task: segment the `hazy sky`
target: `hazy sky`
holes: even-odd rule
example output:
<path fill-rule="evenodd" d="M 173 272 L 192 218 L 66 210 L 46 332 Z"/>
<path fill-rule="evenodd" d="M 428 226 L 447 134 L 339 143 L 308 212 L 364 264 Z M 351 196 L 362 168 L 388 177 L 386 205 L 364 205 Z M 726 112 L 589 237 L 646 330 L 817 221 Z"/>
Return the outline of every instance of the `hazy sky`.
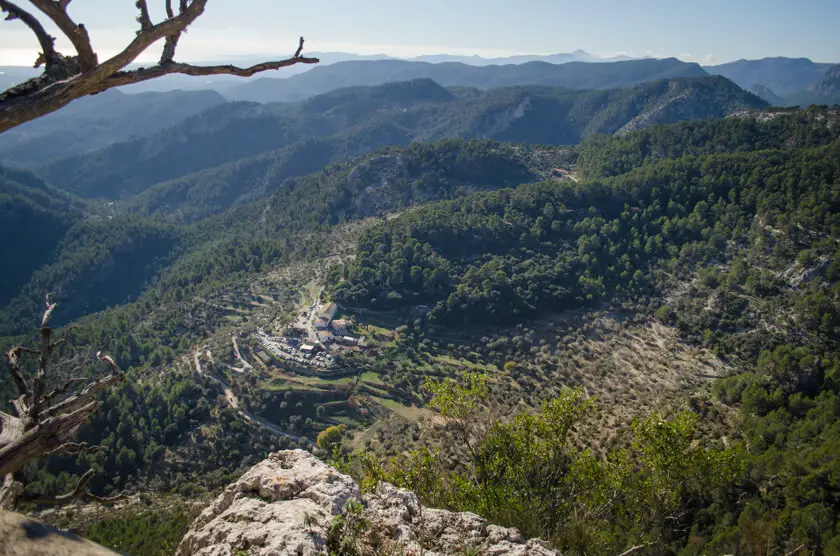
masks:
<path fill-rule="evenodd" d="M 281 0 L 210 0 L 206 11 L 181 41 L 178 59 L 193 61 L 251 54 L 283 54 L 294 50 L 297 35 L 307 37 L 307 51 L 341 51 L 365 54 L 382 53 L 399 56 L 442 53 L 492 55 L 567 53 L 579 48 L 601 55 L 624 53 L 636 56 L 675 56 L 704 64 L 770 56 L 809 57 L 816 61 L 840 62 L 840 0 L 503 0 L 315 0 L 300 2 Z M 101 58 L 110 55 L 130 40 L 136 27 L 134 0 L 73 0 L 69 12 L 88 27 Z M 28 65 L 34 60 L 38 43 L 20 22 L 0 22 L 0 65 Z M 163 0 L 148 0 L 154 16 L 162 17 Z M 156 60 L 160 51 L 156 48 L 141 61 Z M 59 41 L 60 50 L 69 52 L 67 41 Z"/>

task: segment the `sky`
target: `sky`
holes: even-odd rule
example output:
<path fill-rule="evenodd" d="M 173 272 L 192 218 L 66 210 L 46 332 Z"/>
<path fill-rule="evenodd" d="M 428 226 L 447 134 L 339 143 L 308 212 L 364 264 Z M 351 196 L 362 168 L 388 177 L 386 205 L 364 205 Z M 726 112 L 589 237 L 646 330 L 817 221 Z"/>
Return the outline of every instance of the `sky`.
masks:
<path fill-rule="evenodd" d="M 411 57 L 426 54 L 475 54 L 487 57 L 568 52 L 580 49 L 602 56 L 625 54 L 633 56 L 678 57 L 686 61 L 710 64 L 772 56 L 808 57 L 815 61 L 840 63 L 840 36 L 835 29 L 840 18 L 840 0 L 536 0 L 313 0 L 299 3 L 285 0 L 209 0 L 206 11 L 181 41 L 176 59 L 192 62 L 247 56 L 278 57 L 295 50 L 299 35 L 307 37 L 306 52 L 327 52 L 331 51 Z M 101 60 L 119 51 L 132 37 L 137 27 L 134 0 L 74 0 L 68 9 L 76 21 L 86 24 Z M 0 65 L 31 65 L 38 50 L 37 41 L 20 21 L 0 23 Z M 162 19 L 164 0 L 148 0 L 153 19 Z M 159 58 L 159 48 L 154 48 L 137 61 L 148 62 Z M 73 52 L 66 39 L 56 42 L 61 52 Z M 61 37 L 55 28 L 51 34 Z"/>

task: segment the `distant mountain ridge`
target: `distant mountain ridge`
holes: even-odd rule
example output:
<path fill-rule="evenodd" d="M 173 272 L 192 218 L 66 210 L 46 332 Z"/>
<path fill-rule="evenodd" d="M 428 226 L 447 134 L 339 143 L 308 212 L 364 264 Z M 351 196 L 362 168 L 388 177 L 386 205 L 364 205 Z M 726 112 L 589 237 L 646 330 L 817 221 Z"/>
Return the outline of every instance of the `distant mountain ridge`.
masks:
<path fill-rule="evenodd" d="M 295 102 L 342 87 L 378 85 L 389 82 L 428 78 L 446 87 L 463 86 L 487 89 L 520 85 L 539 85 L 577 89 L 607 89 L 628 87 L 647 81 L 679 77 L 699 77 L 708 75 L 698 64 L 683 62 L 675 58 L 635 60 L 598 64 L 583 62 L 570 62 L 561 65 L 535 61 L 501 66 L 474 66 L 456 62 L 434 63 L 397 60 L 359 61 L 343 62 L 314 68 L 308 72 L 282 79 L 262 78 L 225 90 L 223 95 L 232 100 L 243 100 L 257 102 Z"/>
<path fill-rule="evenodd" d="M 572 145 L 593 134 L 625 132 L 659 123 L 724 116 L 735 111 L 761 109 L 766 103 L 722 77 L 708 77 L 660 80 L 625 89 L 579 91 L 539 86 L 512 87 L 487 91 L 461 87 L 446 88 L 428 79 L 338 90 L 295 104 L 232 103 L 218 106 L 151 137 L 114 145 L 94 153 L 60 160 L 38 169 L 47 180 L 83 196 L 120 200 L 135 213 L 158 216 L 175 216 L 186 221 L 204 218 L 233 206 L 258 199 L 276 190 L 285 179 L 316 171 L 328 164 L 364 154 L 380 147 L 451 138 L 480 139 L 555 145 Z"/>
<path fill-rule="evenodd" d="M 840 91 L 830 83 L 836 78 L 837 65 L 826 63 L 816 63 L 806 58 L 793 58 L 775 57 L 758 60 L 741 60 L 715 66 L 708 66 L 703 69 L 712 74 L 727 77 L 740 86 L 757 94 L 772 104 L 784 106 L 795 105 L 805 107 L 811 104 L 834 104 L 840 102 Z"/>

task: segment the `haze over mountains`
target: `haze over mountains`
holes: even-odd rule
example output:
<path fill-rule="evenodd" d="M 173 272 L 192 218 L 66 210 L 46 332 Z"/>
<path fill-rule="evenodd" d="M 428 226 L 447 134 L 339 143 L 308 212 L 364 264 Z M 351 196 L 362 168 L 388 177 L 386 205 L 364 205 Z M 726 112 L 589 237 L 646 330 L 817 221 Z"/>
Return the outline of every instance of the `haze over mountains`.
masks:
<path fill-rule="evenodd" d="M 840 378 L 840 107 L 824 105 L 840 101 L 840 66 L 782 57 L 705 66 L 673 58 L 605 59 L 580 50 L 565 54 L 488 58 L 442 54 L 409 59 L 324 53 L 321 64 L 249 79 L 175 76 L 90 96 L 0 136 L 0 352 L 6 352 L 41 323 L 45 297 L 59 305 L 51 319 L 56 338 L 73 333 L 54 353 L 60 379 L 103 371 L 83 363 L 102 350 L 127 370 L 123 383 L 101 393 L 101 411 L 78 431 L 78 440 L 105 449 L 35 461 L 22 470 L 29 492 L 67 493 L 89 468 L 91 492 L 105 496 L 126 489 L 135 499 L 104 520 L 85 510 L 52 517 L 87 534 L 103 522 L 98 539 L 125 552 L 170 554 L 199 500 L 278 448 L 303 448 L 360 471 L 416 492 L 432 507 L 458 507 L 544 540 L 563 554 L 741 554 L 840 553 Z M 477 452 L 446 423 L 449 410 L 429 395 L 462 382 L 453 397 L 481 410 Z M 225 554 L 266 549 L 251 520 L 225 510 L 242 534 Z M 354 523 L 354 509 L 307 517 L 309 531 Z M 14 373 L 0 380 L 0 400 L 13 399 Z M 442 553 L 432 526 L 421 549 Z M 256 495 L 239 500 L 253 509 L 267 502 Z M 12 67 L 0 82 L 30 75 Z M 363 553 L 353 550 L 326 545 L 330 554 Z M 277 512 L 262 521 L 294 523 Z M 381 553 L 379 532 L 368 536 Z"/>
<path fill-rule="evenodd" d="M 634 80 L 609 80 L 610 69 L 584 83 L 575 77 L 576 70 L 560 70 L 532 64 L 537 63 L 557 65 L 585 63 L 613 66 L 616 74 L 638 72 L 639 80 L 684 76 L 723 75 L 743 88 L 755 92 L 773 104 L 806 106 L 811 103 L 833 103 L 839 100 L 834 96 L 814 92 L 830 67 L 836 63 L 816 63 L 807 58 L 770 57 L 754 60 L 741 60 L 715 65 L 700 66 L 674 59 L 636 58 L 624 55 L 604 58 L 579 49 L 573 52 L 544 55 L 521 55 L 491 58 L 463 55 L 431 54 L 410 58 L 391 57 L 383 54 L 363 55 L 339 52 L 311 53 L 323 60 L 317 67 L 297 66 L 286 68 L 277 77 L 267 74 L 245 79 L 228 76 L 211 76 L 199 78 L 175 75 L 123 88 L 130 93 L 179 89 L 214 89 L 230 100 L 245 100 L 261 102 L 291 102 L 344 86 L 377 84 L 390 81 L 429 77 L 446 86 L 457 85 L 492 87 L 520 84 L 540 84 L 578 88 L 604 88 L 625 86 Z M 0 87 L 5 88 L 35 75 L 37 70 L 24 67 L 0 67 Z M 246 65 L 259 61 L 251 56 L 223 60 L 219 62 Z M 658 66 L 662 73 L 655 75 L 653 68 L 658 64 L 644 65 L 662 61 Z M 616 62 L 636 62 L 628 66 L 616 66 Z M 526 66 L 517 69 L 507 66 Z"/>
<path fill-rule="evenodd" d="M 541 86 L 523 86 L 483 90 L 461 87 L 446 88 L 427 78 L 376 86 L 339 89 L 298 103 L 261 104 L 239 102 L 220 104 L 157 133 L 56 160 L 49 153 L 50 138 L 43 139 L 44 147 L 34 138 L 26 145 L 33 153 L 41 153 L 41 165 L 16 158 L 0 145 L 0 159 L 31 166 L 45 179 L 81 196 L 120 200 L 161 183 L 144 199 L 151 214 L 165 209 L 192 218 L 206 213 L 207 207 L 195 203 L 197 196 L 208 202 L 207 193 L 199 194 L 196 188 L 215 191 L 212 212 L 267 194 L 285 178 L 312 172 L 329 163 L 363 154 L 381 146 L 451 138 L 473 138 L 572 146 L 593 133 L 615 133 L 686 119 L 720 117 L 738 110 L 762 108 L 767 103 L 723 78 L 709 76 L 651 81 L 625 89 L 575 91 Z M 225 163 L 235 163 L 216 172 L 186 176 Z M 49 117 L 41 121 L 49 127 Z M 123 114 L 115 107 L 118 119 Z M 178 182 L 160 183 L 179 178 Z"/>

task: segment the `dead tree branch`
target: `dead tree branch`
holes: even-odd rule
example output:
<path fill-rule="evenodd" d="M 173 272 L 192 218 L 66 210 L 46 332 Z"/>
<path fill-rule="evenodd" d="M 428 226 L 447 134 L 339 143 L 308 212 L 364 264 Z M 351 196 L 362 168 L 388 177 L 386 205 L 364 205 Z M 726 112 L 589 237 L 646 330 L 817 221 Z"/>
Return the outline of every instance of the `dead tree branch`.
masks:
<path fill-rule="evenodd" d="M 71 442 L 67 442 L 44 455 L 49 456 L 62 454 L 71 455 L 77 455 L 81 453 L 95 453 L 101 451 L 104 447 L 97 445 L 90 445 L 86 442 L 79 443 Z"/>
<path fill-rule="evenodd" d="M 152 24 L 149 14 L 146 0 L 136 0 L 136 6 L 140 12 L 138 16 L 137 20 L 141 27 L 141 31 L 144 31 L 150 28 Z"/>
<path fill-rule="evenodd" d="M 6 21 L 19 20 L 29 27 L 36 36 L 38 40 L 42 50 L 33 67 L 38 67 L 43 64 L 49 69 L 57 60 L 57 54 L 54 48 L 54 37 L 50 36 L 38 20 L 33 15 L 10 1 L 0 0 L 0 9 L 7 14 Z"/>
<path fill-rule="evenodd" d="M 97 393 L 123 380 L 124 374 L 112 357 L 101 352 L 96 353 L 96 358 L 108 366 L 110 374 L 97 379 L 71 378 L 60 386 L 44 394 L 50 359 L 56 344 L 51 342 L 52 330 L 49 326 L 49 319 L 57 305 L 47 298 L 45 311 L 41 323 L 40 334 L 41 344 L 39 349 L 19 347 L 12 348 L 6 355 L 19 397 L 13 401 L 17 417 L 0 412 L 0 477 L 6 476 L 4 486 L 0 488 L 0 498 L 7 506 L 27 498 L 10 477 L 32 459 L 61 453 L 72 454 L 98 451 L 102 447 L 72 442 L 72 438 L 79 426 L 87 421 L 99 408 L 101 404 L 96 398 Z M 72 493 L 58 497 L 49 502 L 39 498 L 37 503 L 60 503 L 71 498 L 76 499 L 82 496 L 89 501 L 98 498 L 89 493 L 80 493 L 90 477 L 86 474 L 83 484 Z M 21 365 L 21 357 L 25 354 L 35 355 L 37 367 L 30 387 L 25 378 Z M 68 393 L 72 387 L 81 383 L 87 383 L 80 391 Z M 57 398 L 65 395 L 64 399 L 56 402 Z"/>
<path fill-rule="evenodd" d="M 24 493 L 19 497 L 18 502 L 27 502 L 40 505 L 60 505 L 75 501 L 89 501 L 103 503 L 110 503 L 125 499 L 125 494 L 121 493 L 112 497 L 100 497 L 87 490 L 87 484 L 94 473 L 93 470 L 88 470 L 79 480 L 73 490 L 65 494 L 53 497 L 48 497 L 34 494 Z"/>
<path fill-rule="evenodd" d="M 166 19 L 156 24 L 150 18 L 146 0 L 136 0 L 140 27 L 134 39 L 118 54 L 100 63 L 84 25 L 73 20 L 66 11 L 69 0 L 29 0 L 68 37 L 76 52 L 75 56 L 64 56 L 55 50 L 53 37 L 48 35 L 36 17 L 7 0 L 0 0 L 0 8 L 12 19 L 21 19 L 38 38 L 42 51 L 39 61 L 45 61 L 45 69 L 42 75 L 18 85 L 0 94 L 0 132 L 57 110 L 81 97 L 96 94 L 111 88 L 141 82 L 171 74 L 202 76 L 224 74 L 238 76 L 250 76 L 263 71 L 274 70 L 297 64 L 317 64 L 319 59 L 301 56 L 304 42 L 302 37 L 294 55 L 288 59 L 266 62 L 243 68 L 231 65 L 198 66 L 176 62 L 174 58 L 176 49 L 181 36 L 190 25 L 203 14 L 208 0 L 179 0 L 178 14 L 174 13 L 171 0 L 166 0 Z M 164 43 L 159 63 L 149 68 L 126 69 L 141 54 L 162 38 Z"/>
<path fill-rule="evenodd" d="M 652 544 L 653 543 L 644 543 L 646 544 L 638 545 L 634 546 L 617 556 L 628 556 L 638 551 L 646 548 Z"/>
<path fill-rule="evenodd" d="M 97 63 L 97 57 L 92 47 L 85 25 L 75 23 L 66 11 L 66 6 L 52 0 L 30 0 L 31 3 L 52 20 L 55 24 L 71 42 L 78 55 L 81 70 L 85 72 L 95 67 Z"/>

